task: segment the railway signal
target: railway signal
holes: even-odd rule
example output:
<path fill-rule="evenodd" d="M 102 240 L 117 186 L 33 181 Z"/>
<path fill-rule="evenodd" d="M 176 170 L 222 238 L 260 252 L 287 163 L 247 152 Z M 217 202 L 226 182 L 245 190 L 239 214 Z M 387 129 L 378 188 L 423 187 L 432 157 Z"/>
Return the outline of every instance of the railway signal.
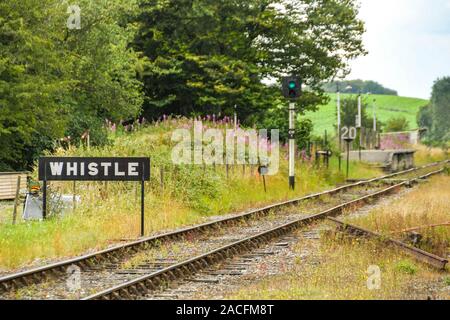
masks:
<path fill-rule="evenodd" d="M 302 92 L 301 89 L 301 82 L 299 78 L 295 76 L 289 76 L 291 77 L 287 77 L 283 78 L 283 94 L 285 98 L 290 99 L 296 99 L 300 98 Z"/>
<path fill-rule="evenodd" d="M 289 107 L 289 185 L 290 189 L 295 190 L 295 116 L 296 118 L 295 105 L 294 101 L 300 98 L 302 92 L 301 89 L 301 81 L 299 77 L 293 76 L 283 78 L 282 85 L 282 89 L 284 97 L 290 100 Z"/>

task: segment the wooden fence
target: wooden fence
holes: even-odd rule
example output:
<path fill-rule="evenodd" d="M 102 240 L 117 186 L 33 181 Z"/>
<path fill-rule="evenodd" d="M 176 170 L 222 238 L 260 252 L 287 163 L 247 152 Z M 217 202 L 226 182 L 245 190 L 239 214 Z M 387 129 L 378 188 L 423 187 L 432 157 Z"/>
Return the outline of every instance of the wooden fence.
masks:
<path fill-rule="evenodd" d="M 15 199 L 17 184 L 18 176 L 21 176 L 21 182 L 20 189 L 25 189 L 27 186 L 27 178 L 28 174 L 24 172 L 12 172 L 10 173 L 0 173 L 0 200 L 11 200 Z"/>

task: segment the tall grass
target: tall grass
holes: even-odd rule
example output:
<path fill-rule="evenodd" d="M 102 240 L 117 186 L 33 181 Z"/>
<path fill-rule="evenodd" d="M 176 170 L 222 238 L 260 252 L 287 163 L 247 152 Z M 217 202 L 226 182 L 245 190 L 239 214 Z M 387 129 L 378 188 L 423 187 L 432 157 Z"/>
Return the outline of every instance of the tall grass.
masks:
<path fill-rule="evenodd" d="M 391 237 L 402 239 L 405 235 L 402 231 L 418 227 L 424 227 L 416 231 L 424 236 L 421 247 L 426 250 L 442 256 L 446 256 L 450 249 L 450 226 L 433 227 L 427 228 L 427 226 L 443 224 L 450 222 L 450 176 L 440 176 L 434 178 L 431 182 L 420 186 L 397 201 L 385 207 L 381 207 L 374 210 L 368 215 L 351 219 L 351 222 L 381 233 Z"/>
<path fill-rule="evenodd" d="M 419 165 L 424 165 L 428 163 L 442 161 L 448 159 L 449 159 L 449 157 L 448 153 L 443 150 L 439 148 L 436 148 L 428 147 L 424 145 L 417 145 L 419 146 L 415 146 L 416 151 L 415 158 L 416 165 L 421 166 Z"/>

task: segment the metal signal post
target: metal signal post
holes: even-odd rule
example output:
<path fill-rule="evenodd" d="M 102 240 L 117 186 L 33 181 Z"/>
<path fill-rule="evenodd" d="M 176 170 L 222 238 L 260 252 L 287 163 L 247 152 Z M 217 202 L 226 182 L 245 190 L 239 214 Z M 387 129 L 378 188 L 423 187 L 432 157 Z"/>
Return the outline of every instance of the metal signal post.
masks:
<path fill-rule="evenodd" d="M 295 187 L 295 127 L 296 113 L 295 107 L 296 105 L 294 101 L 300 98 L 302 91 L 301 81 L 300 81 L 299 77 L 293 76 L 283 78 L 282 83 L 282 88 L 283 94 L 285 98 L 290 100 L 289 107 L 289 188 L 294 191 Z"/>
<path fill-rule="evenodd" d="M 289 185 L 290 189 L 294 190 L 295 188 L 295 118 L 296 114 L 295 109 L 295 103 L 291 102 L 289 105 Z"/>
<path fill-rule="evenodd" d="M 342 159 L 341 155 L 342 149 L 341 128 L 341 103 L 339 86 L 338 85 L 337 92 L 337 124 L 338 140 L 339 138 L 338 144 L 339 150 L 338 157 L 339 167 L 339 171 L 341 171 L 342 167 Z"/>
<path fill-rule="evenodd" d="M 362 160 L 362 100 L 361 91 L 358 96 L 358 110 L 357 123 L 357 127 L 359 135 L 358 151 L 359 155 L 359 159 L 360 163 Z"/>

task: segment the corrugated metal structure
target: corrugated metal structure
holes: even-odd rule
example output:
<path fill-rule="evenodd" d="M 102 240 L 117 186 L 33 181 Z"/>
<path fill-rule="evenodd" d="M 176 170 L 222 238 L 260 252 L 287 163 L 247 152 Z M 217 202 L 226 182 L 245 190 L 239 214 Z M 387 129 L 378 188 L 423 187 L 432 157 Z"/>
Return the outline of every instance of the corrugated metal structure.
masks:
<path fill-rule="evenodd" d="M 28 174 L 25 172 L 0 172 L 0 200 L 12 200 L 15 198 L 17 185 L 17 181 L 19 174 L 21 177 L 21 184 L 20 189 L 25 189 L 27 186 L 27 178 Z"/>

